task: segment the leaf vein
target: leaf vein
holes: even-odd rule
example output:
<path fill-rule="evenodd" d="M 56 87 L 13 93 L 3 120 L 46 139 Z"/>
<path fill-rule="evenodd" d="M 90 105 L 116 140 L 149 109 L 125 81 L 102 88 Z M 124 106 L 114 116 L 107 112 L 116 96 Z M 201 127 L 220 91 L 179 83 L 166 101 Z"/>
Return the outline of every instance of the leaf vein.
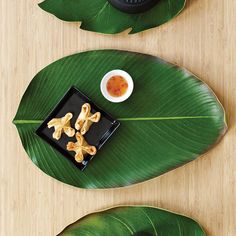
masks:
<path fill-rule="evenodd" d="M 154 224 L 151 219 L 146 212 L 142 209 L 141 210 L 148 219 L 152 226 L 155 234 L 155 236 L 158 236 L 158 234 Z"/>
<path fill-rule="evenodd" d="M 124 228 L 127 228 L 132 235 L 135 233 L 127 224 L 120 219 L 114 216 L 109 216 L 119 222 L 124 226 L 126 227 Z"/>
<path fill-rule="evenodd" d="M 210 119 L 216 117 L 214 116 L 184 116 L 182 117 L 134 117 L 128 118 L 130 117 L 124 118 L 119 118 L 116 120 L 123 121 L 147 121 L 164 120 L 179 120 L 196 119 Z M 43 120 L 29 120 L 26 119 L 22 120 L 14 120 L 13 123 L 16 124 L 39 124 L 43 122 Z"/>

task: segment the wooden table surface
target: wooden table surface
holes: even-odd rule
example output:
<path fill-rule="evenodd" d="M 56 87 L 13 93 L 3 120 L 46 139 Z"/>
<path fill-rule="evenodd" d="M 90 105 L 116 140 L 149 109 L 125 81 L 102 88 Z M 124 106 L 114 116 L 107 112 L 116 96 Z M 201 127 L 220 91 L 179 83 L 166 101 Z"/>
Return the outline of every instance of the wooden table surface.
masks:
<path fill-rule="evenodd" d="M 236 0 L 188 0 L 186 8 L 181 15 L 163 26 L 145 32 L 130 36 L 127 32 L 114 36 L 105 35 L 79 30 L 79 24 L 63 22 L 41 10 L 37 5 L 38 1 L 28 0 L 0 0 L 0 7 L 0 112 L 0 143 L 1 147 L 0 170 L 0 236 L 32 236 L 53 236 L 60 232 L 64 227 L 88 213 L 116 205 L 139 204 L 158 206 L 190 216 L 198 220 L 203 226 L 209 236 L 236 236 L 236 231 L 236 72 Z M 72 187 L 51 178 L 38 169 L 27 156 L 22 146 L 16 129 L 11 122 L 17 110 L 21 97 L 34 75 L 40 70 L 53 61 L 70 54 L 87 50 L 104 48 L 123 49 L 152 54 L 184 67 L 196 74 L 212 87 L 226 109 L 229 127 L 227 134 L 217 146 L 207 154 L 192 163 L 145 183 L 121 189 L 107 190 L 85 190 Z"/>

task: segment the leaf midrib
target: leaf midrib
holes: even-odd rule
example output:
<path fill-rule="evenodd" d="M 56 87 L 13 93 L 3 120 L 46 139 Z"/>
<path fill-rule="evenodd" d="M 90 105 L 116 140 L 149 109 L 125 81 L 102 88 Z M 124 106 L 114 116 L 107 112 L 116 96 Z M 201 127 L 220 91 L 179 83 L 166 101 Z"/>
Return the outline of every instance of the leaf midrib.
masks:
<path fill-rule="evenodd" d="M 121 121 L 147 121 L 164 120 L 180 120 L 197 119 L 210 119 L 216 117 L 214 116 L 181 116 L 183 117 L 179 116 L 181 117 L 143 117 L 123 118 L 119 118 L 116 120 Z M 45 120 L 14 120 L 13 123 L 16 124 L 39 124 L 43 122 Z"/>

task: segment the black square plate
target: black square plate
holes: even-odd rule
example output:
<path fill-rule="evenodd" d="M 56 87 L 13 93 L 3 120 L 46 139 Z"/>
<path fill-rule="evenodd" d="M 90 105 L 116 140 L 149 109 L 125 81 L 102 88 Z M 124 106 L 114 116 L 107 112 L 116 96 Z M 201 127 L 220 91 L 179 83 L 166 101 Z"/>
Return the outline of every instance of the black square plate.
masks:
<path fill-rule="evenodd" d="M 82 163 L 76 162 L 74 157 L 75 153 L 67 151 L 66 146 L 69 141 L 76 142 L 75 136 L 71 138 L 63 134 L 59 140 L 56 140 L 52 137 L 54 130 L 53 128 L 49 129 L 46 124 L 52 119 L 55 118 L 61 118 L 69 112 L 73 113 L 73 117 L 71 121 L 71 125 L 73 128 L 76 120 L 81 111 L 81 108 L 84 103 L 89 103 L 91 106 L 91 112 L 94 113 L 99 111 L 101 114 L 101 118 L 99 122 L 92 125 L 89 130 L 84 136 L 88 144 L 95 146 L 99 150 L 103 145 L 111 136 L 115 130 L 119 127 L 120 123 L 102 110 L 97 106 L 86 96 L 82 93 L 75 87 L 71 87 L 62 99 L 56 106 L 50 114 L 44 121 L 36 131 L 36 134 L 47 142 L 62 154 L 76 165 L 82 171 L 88 164 L 88 162 L 94 157 L 90 155 L 87 155 Z"/>

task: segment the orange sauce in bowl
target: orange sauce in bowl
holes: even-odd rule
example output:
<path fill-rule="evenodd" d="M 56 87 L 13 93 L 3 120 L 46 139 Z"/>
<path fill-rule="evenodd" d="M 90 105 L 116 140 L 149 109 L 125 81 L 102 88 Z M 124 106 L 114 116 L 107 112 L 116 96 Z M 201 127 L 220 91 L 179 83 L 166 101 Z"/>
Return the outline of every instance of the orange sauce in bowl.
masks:
<path fill-rule="evenodd" d="M 107 90 L 110 95 L 114 97 L 120 97 L 124 95 L 127 91 L 128 87 L 128 83 L 127 83 L 126 79 L 121 76 L 117 75 L 118 76 L 113 76 L 108 80 L 107 85 Z"/>

